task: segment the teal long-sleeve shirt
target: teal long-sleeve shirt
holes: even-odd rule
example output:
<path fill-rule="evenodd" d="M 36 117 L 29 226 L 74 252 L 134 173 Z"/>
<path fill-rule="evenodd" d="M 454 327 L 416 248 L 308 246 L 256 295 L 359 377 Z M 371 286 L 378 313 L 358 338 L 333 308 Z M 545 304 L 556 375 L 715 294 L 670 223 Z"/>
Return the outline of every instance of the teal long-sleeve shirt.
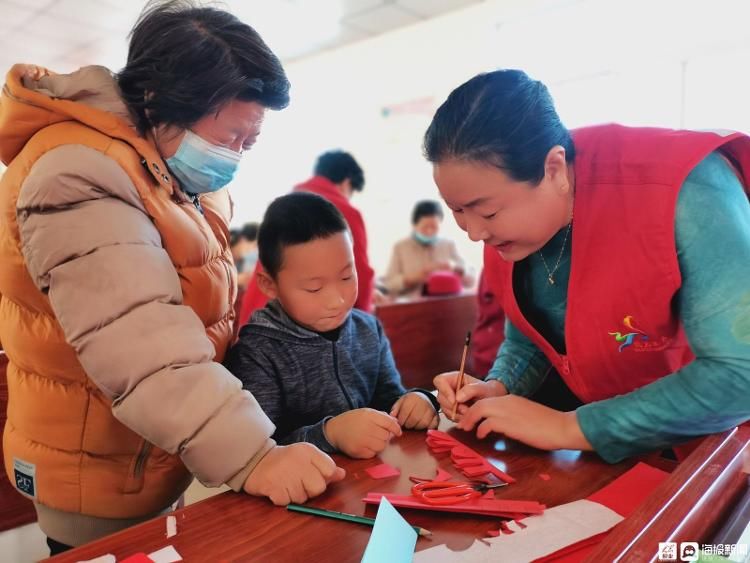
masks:
<path fill-rule="evenodd" d="M 630 393 L 584 405 L 576 410 L 577 419 L 585 436 L 600 456 L 613 463 L 638 453 L 666 447 L 694 437 L 727 429 L 750 418 L 750 204 L 740 182 L 727 162 L 718 154 L 712 153 L 692 170 L 680 190 L 675 217 L 675 238 L 682 283 L 677 300 L 680 316 L 696 360 L 679 370 Z M 561 251 L 565 234 L 563 229 L 542 250 L 548 268 L 552 269 L 560 255 L 554 286 L 548 283 L 545 266 L 537 253 L 518 263 L 522 271 L 518 299 L 527 315 L 557 350 L 564 350 L 564 328 L 570 260 L 570 240 Z M 506 323 L 506 338 L 487 377 L 500 380 L 511 393 L 529 397 L 540 387 L 551 368 L 551 364 L 539 349 L 511 323 Z"/>

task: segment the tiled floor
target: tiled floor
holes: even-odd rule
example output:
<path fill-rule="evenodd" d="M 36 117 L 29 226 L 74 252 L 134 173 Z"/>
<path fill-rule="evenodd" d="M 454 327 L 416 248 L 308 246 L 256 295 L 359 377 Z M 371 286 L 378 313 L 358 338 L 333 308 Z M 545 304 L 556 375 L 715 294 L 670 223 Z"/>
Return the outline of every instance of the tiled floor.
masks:
<path fill-rule="evenodd" d="M 49 554 L 44 535 L 35 523 L 0 533 L 0 563 L 31 563 L 47 557 Z M 185 493 L 185 504 L 191 504 L 229 489 L 225 487 L 218 489 L 209 489 L 194 481 Z"/>

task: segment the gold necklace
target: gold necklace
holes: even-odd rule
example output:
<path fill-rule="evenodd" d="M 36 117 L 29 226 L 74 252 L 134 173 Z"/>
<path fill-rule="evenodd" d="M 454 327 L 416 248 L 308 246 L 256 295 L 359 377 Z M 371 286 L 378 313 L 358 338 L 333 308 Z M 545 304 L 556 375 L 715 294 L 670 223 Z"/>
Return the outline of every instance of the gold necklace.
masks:
<path fill-rule="evenodd" d="M 542 260 L 544 267 L 548 274 L 547 280 L 550 285 L 555 285 L 554 276 L 560 265 L 561 259 L 565 249 L 566 244 L 572 225 L 572 220 L 568 225 L 559 255 L 558 255 L 557 260 L 551 271 L 547 265 L 543 255 L 540 248 L 538 252 Z"/>

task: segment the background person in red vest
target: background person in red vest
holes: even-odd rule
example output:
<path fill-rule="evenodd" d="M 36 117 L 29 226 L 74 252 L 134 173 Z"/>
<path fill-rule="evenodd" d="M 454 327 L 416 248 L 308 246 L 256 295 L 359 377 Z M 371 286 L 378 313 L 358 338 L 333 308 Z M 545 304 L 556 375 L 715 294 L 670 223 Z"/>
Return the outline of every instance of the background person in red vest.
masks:
<path fill-rule="evenodd" d="M 443 374 L 435 378 L 441 404 L 448 413 L 458 399 L 460 428 L 477 431 L 479 438 L 495 431 L 542 449 L 593 449 L 611 463 L 644 451 L 660 449 L 738 425 L 750 418 L 750 208 L 746 191 L 750 174 L 750 139 L 738 133 L 712 133 L 603 125 L 569 132 L 561 123 L 545 86 L 517 70 L 503 70 L 477 76 L 455 90 L 438 110 L 425 136 L 425 154 L 434 166 L 434 180 L 460 227 L 475 241 L 485 243 L 485 261 L 501 256 L 493 281 L 507 319 L 506 338 L 485 381 L 474 379 L 455 396 L 456 373 Z"/>
<path fill-rule="evenodd" d="M 351 154 L 340 150 L 333 150 L 320 155 L 315 165 L 313 177 L 295 187 L 294 191 L 310 192 L 319 195 L 334 204 L 347 221 L 352 235 L 355 266 L 358 277 L 358 296 L 354 307 L 367 312 L 372 312 L 374 284 L 374 271 L 369 262 L 367 251 L 367 236 L 364 221 L 359 210 L 349 203 L 355 192 L 361 192 L 365 183 L 363 170 Z M 254 311 L 265 306 L 268 300 L 257 285 L 256 277 L 254 275 L 244 296 L 238 321 L 240 326 L 246 324 Z"/>

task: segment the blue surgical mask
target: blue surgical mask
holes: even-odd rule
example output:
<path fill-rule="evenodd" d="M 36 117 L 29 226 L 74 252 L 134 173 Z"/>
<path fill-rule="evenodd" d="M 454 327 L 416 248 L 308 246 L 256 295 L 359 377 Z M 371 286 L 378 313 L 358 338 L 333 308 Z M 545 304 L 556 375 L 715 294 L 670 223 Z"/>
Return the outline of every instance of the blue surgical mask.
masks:
<path fill-rule="evenodd" d="M 414 231 L 413 235 L 416 241 L 422 244 L 427 246 L 432 245 L 437 241 L 437 235 L 430 236 L 426 236 L 417 231 Z"/>
<path fill-rule="evenodd" d="M 187 129 L 174 156 L 166 159 L 166 163 L 185 191 L 194 194 L 198 194 L 214 192 L 226 186 L 233 178 L 241 158 L 241 154 L 224 147 L 210 143 L 191 131 Z"/>
<path fill-rule="evenodd" d="M 254 249 L 245 253 L 242 258 L 240 272 L 245 272 L 253 270 L 257 262 L 258 258 L 258 250 Z"/>

